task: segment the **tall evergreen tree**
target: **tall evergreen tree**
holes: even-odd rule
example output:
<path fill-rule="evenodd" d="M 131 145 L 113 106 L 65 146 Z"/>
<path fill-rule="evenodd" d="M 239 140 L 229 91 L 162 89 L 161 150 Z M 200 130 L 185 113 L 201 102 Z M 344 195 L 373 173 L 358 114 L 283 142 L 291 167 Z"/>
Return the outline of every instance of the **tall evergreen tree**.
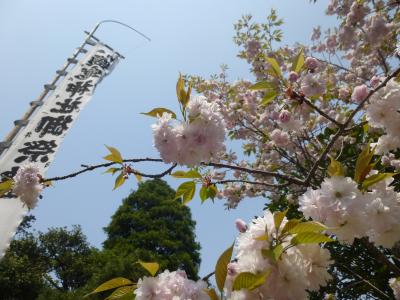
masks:
<path fill-rule="evenodd" d="M 181 205 L 180 201 L 175 199 L 175 191 L 169 187 L 167 183 L 159 179 L 144 182 L 140 184 L 138 190 L 125 199 L 112 218 L 111 223 L 104 229 L 108 236 L 104 244 L 104 248 L 126 258 L 130 265 L 129 274 L 118 274 L 134 279 L 145 274 L 139 266 L 133 263 L 138 260 L 159 262 L 161 269 L 173 270 L 180 269 L 185 270 L 189 278 L 196 279 L 200 263 L 200 245 L 195 240 L 195 223 L 191 218 L 191 213 L 188 207 Z"/>

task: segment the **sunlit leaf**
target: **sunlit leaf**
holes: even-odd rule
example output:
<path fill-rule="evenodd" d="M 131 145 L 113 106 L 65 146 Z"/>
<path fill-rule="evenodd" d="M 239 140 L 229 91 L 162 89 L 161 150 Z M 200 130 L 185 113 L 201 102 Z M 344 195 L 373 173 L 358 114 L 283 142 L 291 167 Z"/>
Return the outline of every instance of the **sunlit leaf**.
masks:
<path fill-rule="evenodd" d="M 251 90 L 257 90 L 274 89 L 275 87 L 276 86 L 272 83 L 264 81 L 256 83 L 249 88 Z"/>
<path fill-rule="evenodd" d="M 299 223 L 288 231 L 291 234 L 295 234 L 307 232 L 320 232 L 326 230 L 327 228 L 326 226 L 318 222 L 314 221 L 307 221 L 309 222 L 305 222 Z"/>
<path fill-rule="evenodd" d="M 279 259 L 283 252 L 283 248 L 282 244 L 278 244 L 278 245 L 271 249 L 262 249 L 261 251 L 264 258 L 269 259 L 273 262 L 275 262 Z"/>
<path fill-rule="evenodd" d="M 219 300 L 219 298 L 215 290 L 216 289 L 206 289 L 206 291 L 208 295 L 210 298 L 210 300 Z"/>
<path fill-rule="evenodd" d="M 355 169 L 354 180 L 358 183 L 362 182 L 367 175 L 371 171 L 372 167 L 370 163 L 374 154 L 374 150 L 370 151 L 370 146 L 371 145 L 367 144 L 362 151 L 358 157 L 356 163 Z"/>
<path fill-rule="evenodd" d="M 11 190 L 13 186 L 13 182 L 14 184 L 13 180 L 9 179 L 11 180 L 7 180 L 0 183 L 0 196 L 2 196 L 10 191 L 11 191 Z"/>
<path fill-rule="evenodd" d="M 194 181 L 183 182 L 177 189 L 176 192 L 175 199 L 182 197 L 183 202 L 181 203 L 186 204 L 192 200 L 195 194 L 196 186 Z"/>
<path fill-rule="evenodd" d="M 108 300 L 131 300 L 135 299 L 134 291 L 136 288 L 136 286 L 134 285 L 130 285 L 128 286 L 124 286 L 117 289 L 109 296 L 105 299 Z"/>
<path fill-rule="evenodd" d="M 159 268 L 160 267 L 158 263 L 154 262 L 144 262 L 140 260 L 137 262 L 145 269 L 154 277 L 157 272 L 158 272 Z"/>
<path fill-rule="evenodd" d="M 193 169 L 186 172 L 184 171 L 176 171 L 170 175 L 173 177 L 178 178 L 202 178 L 202 176 L 198 171 Z"/>
<path fill-rule="evenodd" d="M 199 193 L 201 201 L 202 201 L 202 204 L 208 197 L 208 193 L 207 188 L 206 186 L 202 186 Z"/>
<path fill-rule="evenodd" d="M 275 99 L 278 94 L 275 90 L 271 90 L 267 92 L 266 92 L 260 103 L 261 106 L 265 106 L 269 104 Z"/>
<path fill-rule="evenodd" d="M 279 229 L 281 224 L 288 211 L 288 209 L 284 210 L 286 211 L 280 212 L 275 212 L 273 216 L 274 217 L 274 221 L 275 227 L 278 231 Z"/>
<path fill-rule="evenodd" d="M 121 170 L 121 168 L 118 168 L 112 167 L 108 169 L 103 173 L 111 173 L 113 175 L 117 172 Z"/>
<path fill-rule="evenodd" d="M 218 190 L 216 186 L 217 185 L 211 184 L 213 185 L 208 186 L 207 193 L 208 191 L 208 197 L 212 199 L 213 201 L 216 196 L 218 192 Z"/>
<path fill-rule="evenodd" d="M 293 63 L 292 66 L 292 71 L 299 73 L 301 70 L 304 64 L 305 60 L 304 56 L 304 52 L 302 48 L 295 58 Z"/>
<path fill-rule="evenodd" d="M 160 117 L 164 114 L 162 113 L 168 113 L 172 115 L 172 118 L 176 119 L 176 114 L 172 111 L 168 109 L 164 108 L 155 108 L 150 111 L 146 113 L 141 113 L 141 114 L 153 117 Z"/>
<path fill-rule="evenodd" d="M 301 222 L 301 219 L 292 219 L 285 223 L 285 224 L 281 232 L 283 234 L 290 231 L 290 230 L 296 226 Z"/>
<path fill-rule="evenodd" d="M 242 289 L 252 290 L 257 288 L 264 284 L 270 272 L 269 269 L 268 271 L 260 274 L 255 274 L 248 272 L 244 272 L 239 274 L 235 279 L 233 285 L 233 291 L 238 291 Z"/>
<path fill-rule="evenodd" d="M 380 174 L 375 174 L 368 177 L 364 180 L 362 184 L 362 188 L 365 190 L 372 185 L 386 179 L 394 176 L 398 174 L 399 173 L 378 173 Z"/>
<path fill-rule="evenodd" d="M 223 288 L 224 288 L 225 282 L 227 275 L 227 267 L 231 260 L 233 249 L 234 244 L 231 244 L 233 245 L 226 250 L 225 250 L 219 258 L 216 264 L 215 269 L 215 278 L 218 289 L 222 292 Z"/>
<path fill-rule="evenodd" d="M 330 157 L 330 164 L 328 167 L 328 175 L 332 177 L 333 176 L 344 176 L 345 174 L 344 168 L 342 164 L 338 161 L 336 160 L 332 157 Z"/>
<path fill-rule="evenodd" d="M 141 182 L 142 180 L 142 175 L 138 174 L 136 174 L 134 173 L 135 176 L 138 182 Z"/>
<path fill-rule="evenodd" d="M 130 281 L 131 280 L 125 278 L 119 277 L 120 278 L 115 278 L 108 281 L 104 283 L 99 286 L 94 290 L 90 293 L 84 296 L 85 297 L 94 294 L 109 290 L 129 285 L 133 285 L 134 283 Z"/>
<path fill-rule="evenodd" d="M 121 174 L 119 174 L 115 181 L 114 187 L 113 190 L 115 190 L 119 187 L 123 185 L 126 179 L 124 175 L 123 174 L 122 172 Z"/>
<path fill-rule="evenodd" d="M 273 70 L 277 77 L 281 77 L 282 75 L 281 69 L 277 61 L 276 60 L 276 59 L 270 57 L 266 57 L 266 59 L 270 64 Z"/>
<path fill-rule="evenodd" d="M 107 149 L 112 153 L 104 157 L 104 159 L 114 162 L 118 163 L 122 163 L 123 161 L 122 157 L 120 153 L 116 148 L 109 146 L 106 145 Z"/>
<path fill-rule="evenodd" d="M 323 234 L 314 232 L 303 232 L 298 234 L 292 238 L 291 243 L 293 245 L 303 244 L 318 243 L 329 242 L 333 242 L 334 240 Z"/>

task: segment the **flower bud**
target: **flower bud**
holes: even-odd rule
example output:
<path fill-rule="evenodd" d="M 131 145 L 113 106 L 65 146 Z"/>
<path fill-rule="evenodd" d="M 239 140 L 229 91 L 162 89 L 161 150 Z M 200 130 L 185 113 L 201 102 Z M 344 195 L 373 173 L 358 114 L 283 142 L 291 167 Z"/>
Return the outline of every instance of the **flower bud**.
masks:
<path fill-rule="evenodd" d="M 298 72 L 291 71 L 289 74 L 288 78 L 290 82 L 296 82 L 298 80 L 299 76 L 297 73 Z"/>
<path fill-rule="evenodd" d="M 312 57 L 307 57 L 305 61 L 305 63 L 306 67 L 310 70 L 313 70 L 317 68 L 319 64 L 317 59 L 316 59 Z"/>
<path fill-rule="evenodd" d="M 247 226 L 246 222 L 241 219 L 236 219 L 235 222 L 236 227 L 239 232 L 242 233 L 246 232 L 247 228 Z"/>
<path fill-rule="evenodd" d="M 364 85 L 356 86 L 354 89 L 351 98 L 354 102 L 359 103 L 360 103 L 367 97 L 368 93 L 368 88 L 367 86 L 363 84 Z"/>

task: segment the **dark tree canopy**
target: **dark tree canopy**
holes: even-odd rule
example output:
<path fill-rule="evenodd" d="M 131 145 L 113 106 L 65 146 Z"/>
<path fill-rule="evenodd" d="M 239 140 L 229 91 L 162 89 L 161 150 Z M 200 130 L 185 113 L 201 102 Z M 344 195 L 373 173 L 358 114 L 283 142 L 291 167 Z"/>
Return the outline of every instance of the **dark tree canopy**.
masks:
<path fill-rule="evenodd" d="M 174 200 L 175 192 L 163 180 L 152 180 L 140 184 L 138 190 L 125 199 L 112 218 L 110 223 L 105 229 L 108 237 L 104 243 L 104 250 L 99 250 L 90 246 L 80 227 L 75 225 L 71 229 L 63 228 L 51 228 L 46 232 L 32 232 L 31 227 L 35 218 L 31 216 L 26 217 L 19 227 L 16 237 L 12 242 L 5 256 L 0 262 L 0 300 L 73 300 L 80 299 L 99 284 L 112 278 L 123 276 L 135 280 L 147 274 L 136 262 L 140 260 L 158 262 L 162 269 L 175 270 L 179 268 L 185 270 L 190 278 L 197 278 L 200 261 L 200 246 L 195 240 L 195 225 L 188 207 L 182 206 L 178 200 Z M 89 298 L 92 300 L 105 298 L 100 295 Z"/>
<path fill-rule="evenodd" d="M 190 209 L 174 199 L 175 191 L 168 186 L 166 182 L 158 179 L 140 183 L 138 190 L 125 199 L 112 218 L 111 222 L 105 229 L 108 237 L 104 243 L 104 248 L 118 253 L 123 256 L 131 256 L 135 261 L 139 259 L 145 261 L 155 261 L 159 263 L 162 269 L 174 270 L 179 269 L 184 269 L 190 278 L 196 279 L 200 261 L 200 246 L 195 240 L 195 223 L 191 218 Z M 134 268 L 140 270 L 139 265 Z"/>

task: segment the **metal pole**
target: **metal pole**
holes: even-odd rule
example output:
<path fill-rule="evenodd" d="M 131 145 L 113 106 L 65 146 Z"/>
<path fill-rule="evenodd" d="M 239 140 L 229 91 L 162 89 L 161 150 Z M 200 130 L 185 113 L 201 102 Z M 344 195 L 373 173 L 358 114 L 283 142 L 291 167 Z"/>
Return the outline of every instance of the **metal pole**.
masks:
<path fill-rule="evenodd" d="M 83 53 L 87 51 L 83 48 L 88 44 L 94 44 L 90 42 L 91 38 L 95 39 L 96 41 L 100 41 L 93 36 L 101 24 L 109 22 L 116 23 L 124 26 L 134 31 L 149 41 L 151 40 L 142 33 L 130 26 L 121 22 L 114 20 L 104 20 L 97 23 L 94 27 L 90 33 L 85 31 L 88 35 L 84 41 L 81 45 L 67 61 L 64 65 L 60 70 L 56 71 L 56 75 L 50 84 L 46 84 L 44 90 L 35 101 L 31 102 L 31 106 L 21 119 L 14 122 L 15 126 L 8 134 L 3 142 L 0 142 L 0 157 L 6 149 L 10 147 L 12 142 L 19 132 L 23 126 L 27 124 L 29 119 L 33 114 L 38 106 L 42 105 L 44 100 L 49 93 L 49 91 L 54 90 L 57 82 L 61 77 L 66 75 L 68 67 L 72 64 L 78 63 L 76 59 L 81 52 Z M 124 56 L 116 52 L 119 57 L 124 58 Z M 111 49 L 112 48 L 106 45 L 105 46 Z"/>

